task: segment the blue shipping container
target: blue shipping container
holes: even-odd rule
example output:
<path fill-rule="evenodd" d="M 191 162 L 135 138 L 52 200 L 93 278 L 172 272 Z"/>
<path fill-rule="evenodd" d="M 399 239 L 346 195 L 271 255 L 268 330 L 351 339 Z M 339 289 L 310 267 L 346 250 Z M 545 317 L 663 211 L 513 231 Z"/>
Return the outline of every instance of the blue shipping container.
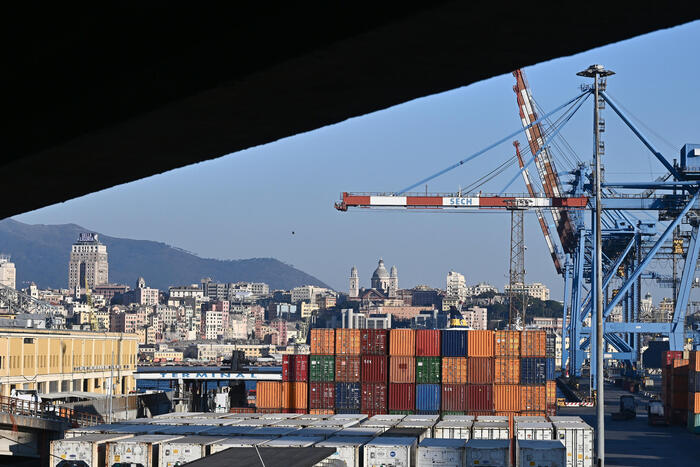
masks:
<path fill-rule="evenodd" d="M 546 358 L 534 357 L 522 357 L 521 361 L 520 380 L 521 384 L 544 384 L 547 378 L 546 371 Z"/>
<path fill-rule="evenodd" d="M 437 413 L 440 409 L 441 384 L 416 384 L 416 408 L 419 413 Z"/>
<path fill-rule="evenodd" d="M 546 358 L 546 379 L 549 380 L 554 380 L 555 378 L 555 359 L 553 358 Z"/>
<path fill-rule="evenodd" d="M 347 410 L 355 410 L 359 411 L 361 407 L 361 383 L 336 383 L 336 401 L 335 405 L 336 409 Z"/>
<path fill-rule="evenodd" d="M 441 338 L 442 356 L 449 357 L 461 357 L 467 355 L 467 334 L 466 330 L 441 330 Z"/>

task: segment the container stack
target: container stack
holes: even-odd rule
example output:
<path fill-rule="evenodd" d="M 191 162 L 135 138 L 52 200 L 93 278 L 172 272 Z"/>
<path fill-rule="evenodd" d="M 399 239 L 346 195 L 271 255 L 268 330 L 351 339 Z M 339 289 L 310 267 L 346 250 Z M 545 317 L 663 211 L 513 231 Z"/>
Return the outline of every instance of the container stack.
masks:
<path fill-rule="evenodd" d="M 688 395 L 687 429 L 692 433 L 700 434 L 700 351 L 689 351 Z"/>
<path fill-rule="evenodd" d="M 336 402 L 335 407 L 336 413 L 359 413 L 361 408 L 360 362 L 360 331 L 356 329 L 337 329 L 335 332 L 335 371 L 336 393 Z"/>
<path fill-rule="evenodd" d="M 669 424 L 686 426 L 688 422 L 687 418 L 689 410 L 688 406 L 689 398 L 689 359 L 683 357 L 683 352 L 677 351 L 666 351 L 663 357 L 664 362 L 663 375 L 663 391 L 664 413 Z"/>
<path fill-rule="evenodd" d="M 388 331 L 379 329 L 361 329 L 360 334 L 360 349 L 361 401 L 361 413 L 366 414 L 370 417 L 387 413 L 388 401 L 388 359 L 387 355 L 388 349 Z"/>
<path fill-rule="evenodd" d="M 521 336 L 521 368 L 520 372 L 521 382 L 521 410 L 523 415 L 544 415 L 546 411 L 546 382 L 554 379 L 554 358 L 546 358 L 546 333 L 542 331 L 522 331 Z"/>
<path fill-rule="evenodd" d="M 301 355 L 293 354 L 283 356 L 282 367 L 282 374 L 281 403 L 282 411 L 288 413 L 308 413 L 308 373 L 309 355 Z"/>
<path fill-rule="evenodd" d="M 416 408 L 415 365 L 415 331 L 411 329 L 390 329 L 389 334 L 389 398 L 388 409 L 390 414 L 411 414 L 415 412 Z"/>
<path fill-rule="evenodd" d="M 441 389 L 440 330 L 417 330 L 415 334 L 416 344 L 415 371 L 416 393 L 416 412 L 419 414 L 439 414 L 441 409 Z"/>
<path fill-rule="evenodd" d="M 454 415 L 463 415 L 469 410 L 468 403 L 467 370 L 467 331 L 455 329 L 451 330 L 441 330 L 441 380 L 442 384 L 441 405 L 443 414 Z"/>
<path fill-rule="evenodd" d="M 309 358 L 309 407 L 313 414 L 334 413 L 336 398 L 335 369 L 335 329 L 330 329 L 318 328 L 310 330 L 311 338 L 311 354 Z"/>

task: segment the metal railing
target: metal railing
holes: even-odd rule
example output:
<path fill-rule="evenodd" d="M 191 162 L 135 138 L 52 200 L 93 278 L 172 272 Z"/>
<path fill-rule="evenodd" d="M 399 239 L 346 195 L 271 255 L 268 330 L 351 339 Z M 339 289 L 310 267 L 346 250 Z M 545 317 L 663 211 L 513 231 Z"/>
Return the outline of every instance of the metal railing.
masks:
<path fill-rule="evenodd" d="M 39 402 L 17 398 L 4 396 L 0 396 L 0 411 L 14 415 L 21 415 L 66 422 L 74 427 L 87 426 L 93 426 L 104 422 L 103 416 L 98 415 L 74 410 L 74 409 L 53 404 L 46 402 Z"/>

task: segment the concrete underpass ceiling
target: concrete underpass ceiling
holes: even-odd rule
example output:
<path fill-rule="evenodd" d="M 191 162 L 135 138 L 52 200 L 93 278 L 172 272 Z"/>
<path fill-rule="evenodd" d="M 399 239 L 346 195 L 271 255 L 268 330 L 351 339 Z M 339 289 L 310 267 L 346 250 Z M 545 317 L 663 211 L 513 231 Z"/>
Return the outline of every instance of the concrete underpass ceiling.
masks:
<path fill-rule="evenodd" d="M 700 18 L 700 4 L 687 2 L 684 7 L 662 2 L 642 7 L 638 3 L 608 2 L 601 8 L 570 2 L 514 9 L 501 2 L 430 2 L 428 7 L 408 2 L 354 2 L 341 6 L 327 4 L 275 7 L 267 3 L 219 10 L 207 5 L 105 7 L 68 11 L 62 8 L 5 12 L 6 61 L 3 72 L 5 78 L 3 156 L 0 168 L 6 197 L 0 208 L 0 219 L 117 185 L 331 124 L 434 93 L 445 91 L 533 64 Z"/>

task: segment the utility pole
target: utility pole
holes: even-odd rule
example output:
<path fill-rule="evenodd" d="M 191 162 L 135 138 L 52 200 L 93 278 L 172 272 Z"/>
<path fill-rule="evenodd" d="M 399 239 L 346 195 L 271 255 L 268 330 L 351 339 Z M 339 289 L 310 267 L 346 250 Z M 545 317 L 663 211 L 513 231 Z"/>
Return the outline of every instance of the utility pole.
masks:
<path fill-rule="evenodd" d="M 601 200 L 602 196 L 601 189 L 601 157 L 604 151 L 603 143 L 600 138 L 600 134 L 604 129 L 604 123 L 600 118 L 600 112 L 601 105 L 599 92 L 605 89 L 606 77 L 615 73 L 606 69 L 601 65 L 592 65 L 587 69 L 576 74 L 576 75 L 594 78 L 594 154 L 595 172 L 594 176 L 595 190 L 595 252 L 594 260 L 595 274 L 595 283 L 594 288 L 596 311 L 596 353 L 596 360 L 595 364 L 596 372 L 596 454 L 598 467 L 603 467 L 605 462 L 604 394 L 603 355 L 604 355 L 603 322 L 602 260 L 601 217 L 602 209 Z"/>

